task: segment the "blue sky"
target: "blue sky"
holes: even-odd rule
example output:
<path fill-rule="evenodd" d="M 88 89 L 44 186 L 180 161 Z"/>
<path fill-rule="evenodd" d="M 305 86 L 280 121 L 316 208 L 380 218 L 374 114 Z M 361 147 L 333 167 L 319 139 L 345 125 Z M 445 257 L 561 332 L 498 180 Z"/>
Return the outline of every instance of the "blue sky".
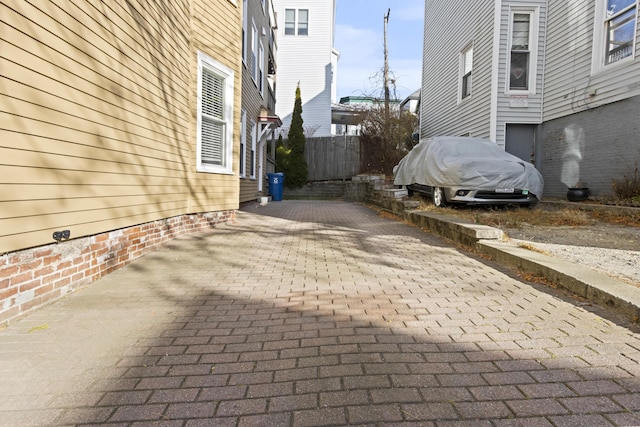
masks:
<path fill-rule="evenodd" d="M 421 82 L 424 0 L 337 0 L 335 41 L 333 46 L 341 53 L 338 64 L 337 97 L 367 95 L 382 96 L 382 72 L 384 61 L 384 16 L 390 8 L 387 36 L 389 68 L 396 80 L 396 94 L 398 98 L 403 99 L 421 86 Z M 375 81 L 376 72 L 380 75 L 379 82 Z"/>

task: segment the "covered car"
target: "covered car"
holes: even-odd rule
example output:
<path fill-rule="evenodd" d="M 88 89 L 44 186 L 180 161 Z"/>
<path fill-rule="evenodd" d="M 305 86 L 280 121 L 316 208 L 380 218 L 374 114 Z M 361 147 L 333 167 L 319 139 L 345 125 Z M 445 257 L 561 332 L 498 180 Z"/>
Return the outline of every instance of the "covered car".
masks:
<path fill-rule="evenodd" d="M 432 197 L 436 206 L 442 206 L 448 203 L 457 203 L 477 205 L 482 204 L 521 204 L 533 206 L 542 198 L 543 186 L 543 178 L 537 169 L 531 164 L 505 151 L 495 143 L 482 138 L 441 136 L 421 141 L 404 157 L 394 169 L 394 185 L 406 187 L 409 191 L 421 193 Z"/>

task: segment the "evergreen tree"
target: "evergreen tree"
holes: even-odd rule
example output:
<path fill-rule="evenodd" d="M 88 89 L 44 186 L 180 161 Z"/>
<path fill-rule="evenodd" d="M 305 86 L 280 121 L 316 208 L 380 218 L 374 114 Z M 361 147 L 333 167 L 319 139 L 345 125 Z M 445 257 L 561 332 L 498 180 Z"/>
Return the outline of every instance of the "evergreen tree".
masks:
<path fill-rule="evenodd" d="M 296 89 L 296 93 L 293 113 L 291 123 L 288 134 L 287 146 L 278 147 L 276 163 L 280 165 L 285 175 L 284 184 L 290 188 L 299 188 L 306 184 L 308 179 L 308 166 L 304 154 L 305 150 L 306 138 L 304 134 L 302 112 L 302 104 L 299 84 Z"/>

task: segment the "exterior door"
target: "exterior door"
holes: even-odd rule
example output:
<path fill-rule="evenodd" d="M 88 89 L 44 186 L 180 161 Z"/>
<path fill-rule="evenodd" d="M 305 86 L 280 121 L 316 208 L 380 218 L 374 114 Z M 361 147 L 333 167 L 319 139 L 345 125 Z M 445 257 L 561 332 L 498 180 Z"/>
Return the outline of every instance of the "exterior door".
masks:
<path fill-rule="evenodd" d="M 527 162 L 535 163 L 535 138 L 537 125 L 523 124 L 506 124 L 505 151 L 518 157 Z"/>

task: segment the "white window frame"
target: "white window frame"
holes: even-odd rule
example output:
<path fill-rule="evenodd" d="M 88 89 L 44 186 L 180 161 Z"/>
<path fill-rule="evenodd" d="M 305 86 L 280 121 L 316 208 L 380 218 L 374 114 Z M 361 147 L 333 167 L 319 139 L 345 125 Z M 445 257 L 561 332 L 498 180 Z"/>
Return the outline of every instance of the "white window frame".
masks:
<path fill-rule="evenodd" d="M 259 42 L 258 55 L 257 84 L 259 91 L 264 99 L 264 82 L 265 78 L 264 71 L 265 62 L 264 47 L 261 39 Z"/>
<path fill-rule="evenodd" d="M 459 62 L 459 80 L 458 101 L 459 103 L 464 101 L 471 97 L 473 93 L 473 43 L 469 43 L 460 51 Z M 468 94 L 465 91 L 465 87 L 469 87 Z"/>
<path fill-rule="evenodd" d="M 251 123 L 251 139 L 250 162 L 250 170 L 249 172 L 251 180 L 256 178 L 256 157 L 257 135 L 258 131 L 257 128 L 257 124 L 253 120 Z"/>
<path fill-rule="evenodd" d="M 252 48 L 251 57 L 251 74 L 254 82 L 257 82 L 258 78 L 257 76 L 258 72 L 258 51 L 259 41 L 258 30 L 255 22 L 252 22 L 252 45 L 251 50 Z"/>
<path fill-rule="evenodd" d="M 310 9 L 298 9 L 287 8 L 285 11 L 285 15 L 284 36 L 309 36 L 310 18 Z M 293 20 L 287 21 L 287 12 L 292 12 L 293 16 Z M 302 22 L 300 18 L 302 12 L 306 13 L 306 20 Z M 304 31 L 304 33 L 300 32 Z"/>
<path fill-rule="evenodd" d="M 243 10 L 242 33 L 242 59 L 246 67 L 247 60 L 248 50 L 248 9 L 247 11 L 248 2 L 247 0 L 243 0 Z"/>
<path fill-rule="evenodd" d="M 247 115 L 246 110 L 242 109 L 241 114 L 240 144 L 239 169 L 239 175 L 242 179 L 246 177 L 246 157 L 247 149 L 246 151 L 247 133 Z"/>
<path fill-rule="evenodd" d="M 288 35 L 294 36 L 296 33 L 296 22 L 297 10 L 295 9 L 287 8 L 286 10 L 285 8 L 284 25 L 284 35 L 286 36 L 290 36 Z M 287 21 L 287 12 L 289 12 L 290 10 L 293 14 L 293 21 Z"/>
<path fill-rule="evenodd" d="M 225 174 L 233 174 L 233 129 L 234 93 L 234 71 L 202 52 L 197 52 L 197 149 L 196 170 L 199 172 Z M 203 73 L 208 73 L 223 80 L 221 118 L 205 117 L 203 111 Z M 219 164 L 203 161 L 203 149 L 207 143 L 215 145 L 216 141 L 203 141 L 202 125 L 205 120 L 217 122 L 223 126 L 222 138 L 219 142 L 221 154 Z"/>
<path fill-rule="evenodd" d="M 613 69 L 636 58 L 637 30 L 638 30 L 639 12 L 640 6 L 638 1 L 633 2 L 633 4 L 619 11 L 614 11 L 613 15 L 608 16 L 607 7 L 607 0 L 595 0 L 594 28 L 594 40 L 592 50 L 592 74 L 595 74 L 606 69 Z M 609 21 L 634 8 L 635 8 L 634 38 L 632 42 L 631 53 L 630 55 L 612 62 L 607 62 L 607 56 L 609 51 L 607 30 Z"/>
<path fill-rule="evenodd" d="M 309 22 L 310 16 L 309 9 L 298 9 L 297 12 L 297 23 L 296 34 L 299 36 L 308 36 L 309 34 Z M 304 31 L 306 31 L 303 35 L 301 32 L 303 27 L 302 26 L 303 21 L 299 18 L 301 18 L 301 13 L 302 11 L 306 12 L 306 21 L 303 23 L 307 25 L 304 27 Z"/>
<path fill-rule="evenodd" d="M 536 94 L 537 72 L 539 37 L 539 7 L 510 7 L 507 54 L 505 84 L 505 93 L 510 94 L 525 94 L 532 95 Z M 529 15 L 529 34 L 528 49 L 520 52 L 528 52 L 527 87 L 526 89 L 510 88 L 511 66 L 511 58 L 513 43 L 513 31 L 515 15 L 523 15 L 525 14 Z"/>

